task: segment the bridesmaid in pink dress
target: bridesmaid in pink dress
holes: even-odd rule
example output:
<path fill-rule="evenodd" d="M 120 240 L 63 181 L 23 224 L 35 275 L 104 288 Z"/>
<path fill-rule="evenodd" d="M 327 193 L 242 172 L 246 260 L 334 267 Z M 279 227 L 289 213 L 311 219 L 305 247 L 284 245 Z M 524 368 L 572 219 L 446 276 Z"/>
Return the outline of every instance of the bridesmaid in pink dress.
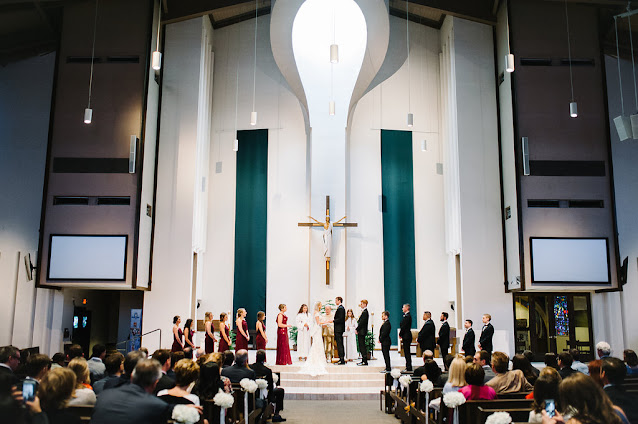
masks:
<path fill-rule="evenodd" d="M 288 334 L 288 328 L 292 326 L 286 323 L 288 319 L 285 313 L 287 310 L 286 304 L 280 304 L 279 307 L 280 312 L 277 317 L 277 322 L 278 326 L 277 333 L 277 350 L 276 365 L 291 365 L 292 363 L 289 345 Z"/>
<path fill-rule="evenodd" d="M 236 326 L 236 330 L 235 351 L 241 350 L 243 349 L 248 350 L 248 342 L 250 338 L 248 330 L 248 325 L 245 319 L 247 313 L 244 308 L 239 308 L 237 312 Z"/>

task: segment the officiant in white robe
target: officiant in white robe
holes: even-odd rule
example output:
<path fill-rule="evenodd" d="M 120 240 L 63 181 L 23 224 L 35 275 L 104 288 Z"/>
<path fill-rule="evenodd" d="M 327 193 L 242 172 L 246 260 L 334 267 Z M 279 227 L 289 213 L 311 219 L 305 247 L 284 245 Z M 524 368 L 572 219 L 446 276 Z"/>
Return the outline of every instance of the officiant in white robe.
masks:
<path fill-rule="evenodd" d="M 357 349 L 356 333 L 357 321 L 354 317 L 353 312 L 350 308 L 347 312 L 347 317 L 345 323 L 344 342 L 345 348 L 345 353 L 346 361 L 354 361 L 358 359 L 359 355 Z"/>
<path fill-rule="evenodd" d="M 306 359 L 308 356 L 311 343 L 311 338 L 310 329 L 312 324 L 307 305 L 303 304 L 300 309 L 296 317 L 296 325 L 298 330 L 297 337 L 297 354 L 299 359 Z"/>

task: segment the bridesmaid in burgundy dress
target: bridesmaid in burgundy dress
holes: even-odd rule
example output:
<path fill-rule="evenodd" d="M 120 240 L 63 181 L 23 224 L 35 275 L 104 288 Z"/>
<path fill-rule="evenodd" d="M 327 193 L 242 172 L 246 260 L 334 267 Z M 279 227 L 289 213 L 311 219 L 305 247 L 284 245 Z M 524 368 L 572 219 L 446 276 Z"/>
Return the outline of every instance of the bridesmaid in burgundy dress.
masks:
<path fill-rule="evenodd" d="M 227 314 L 222 312 L 220 315 L 220 340 L 219 345 L 218 352 L 222 353 L 228 350 L 231 344 L 229 333 L 230 329 L 226 322 L 228 318 Z"/>
<path fill-rule="evenodd" d="M 288 328 L 292 326 L 286 323 L 288 319 L 285 313 L 287 310 L 286 304 L 280 304 L 279 307 L 280 312 L 277 317 L 277 323 L 278 327 L 277 332 L 277 350 L 276 365 L 291 365 L 292 363 L 289 345 L 288 334 Z"/>
<path fill-rule="evenodd" d="M 183 335 L 184 333 L 184 350 L 186 359 L 192 359 L 196 348 L 193 341 L 194 330 L 192 329 L 193 325 L 193 320 L 189 318 L 186 322 L 184 328 Z"/>
<path fill-rule="evenodd" d="M 174 340 L 173 342 L 171 351 L 176 352 L 183 351 L 184 347 L 182 341 L 183 332 L 179 326 L 181 322 L 181 316 L 175 316 L 173 320 L 174 325 L 173 326 L 173 336 Z"/>
<path fill-rule="evenodd" d="M 206 312 L 205 315 L 205 354 L 214 353 L 214 345 L 216 341 L 213 333 L 212 322 L 213 317 L 212 312 Z"/>
<path fill-rule="evenodd" d="M 239 308 L 237 312 L 236 326 L 236 330 L 235 351 L 243 349 L 248 350 L 248 342 L 250 338 L 248 331 L 248 325 L 245 319 L 247 313 L 244 308 Z"/>
<path fill-rule="evenodd" d="M 265 318 L 265 313 L 261 310 L 257 315 L 256 332 L 256 336 L 255 340 L 256 344 L 256 349 L 259 350 L 261 349 L 264 350 L 266 349 L 266 345 L 268 340 L 266 334 L 266 329 L 264 320 Z"/>

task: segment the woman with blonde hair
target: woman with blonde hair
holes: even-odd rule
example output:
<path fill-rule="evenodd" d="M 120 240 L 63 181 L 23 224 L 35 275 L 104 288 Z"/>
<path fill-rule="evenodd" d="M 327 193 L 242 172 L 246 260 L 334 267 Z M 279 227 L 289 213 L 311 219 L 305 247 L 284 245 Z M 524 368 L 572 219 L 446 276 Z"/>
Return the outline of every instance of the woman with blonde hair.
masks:
<path fill-rule="evenodd" d="M 220 340 L 218 350 L 221 354 L 222 353 L 230 349 L 231 344 L 230 335 L 230 329 L 226 322 L 228 318 L 228 314 L 222 312 L 220 315 Z"/>
<path fill-rule="evenodd" d="M 175 376 L 175 388 L 162 390 L 156 394 L 169 404 L 189 404 L 200 405 L 200 400 L 198 396 L 191 393 L 195 383 L 199 377 L 200 367 L 196 362 L 190 359 L 183 359 L 178 361 L 174 368 Z"/>
<path fill-rule="evenodd" d="M 444 395 L 451 392 L 456 392 L 461 388 L 467 385 L 465 378 L 465 373 L 467 366 L 464 359 L 460 357 L 456 357 L 451 363 L 448 372 L 448 379 L 443 388 L 442 394 Z M 429 406 L 436 411 L 440 411 L 440 404 L 442 396 L 431 401 Z"/>
<path fill-rule="evenodd" d="M 245 319 L 247 313 L 244 308 L 239 308 L 237 311 L 236 325 L 236 329 L 235 351 L 241 350 L 243 349 L 248 350 L 248 342 L 250 338 L 248 330 L 248 325 Z"/>
<path fill-rule="evenodd" d="M 214 347 L 216 340 L 213 332 L 212 323 L 213 316 L 212 312 L 206 312 L 205 315 L 205 354 L 209 354 L 214 352 Z"/>
<path fill-rule="evenodd" d="M 69 412 L 66 408 L 76 386 L 76 376 L 74 372 L 67 368 L 56 368 L 47 373 L 42 379 L 38 388 L 38 396 L 42 410 L 47 414 L 49 424 L 79 424 L 82 422 L 76 413 Z"/>
<path fill-rule="evenodd" d="M 96 403 L 96 396 L 92 388 L 89 384 L 90 378 L 90 374 L 87 361 L 82 357 L 76 357 L 69 362 L 68 367 L 71 371 L 73 371 L 76 377 L 75 391 L 71 400 L 69 401 L 68 406 L 94 406 Z"/>

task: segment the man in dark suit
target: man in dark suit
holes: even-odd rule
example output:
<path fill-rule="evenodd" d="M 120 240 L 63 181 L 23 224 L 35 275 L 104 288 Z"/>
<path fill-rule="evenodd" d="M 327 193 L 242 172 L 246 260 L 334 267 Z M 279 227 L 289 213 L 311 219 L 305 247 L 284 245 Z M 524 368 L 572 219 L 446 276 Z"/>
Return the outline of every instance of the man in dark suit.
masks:
<path fill-rule="evenodd" d="M 623 386 L 627 371 L 626 365 L 620 359 L 613 357 L 606 357 L 602 359 L 601 370 L 601 376 L 604 386 L 604 390 L 614 405 L 619 407 L 624 411 L 627 418 L 630 423 L 638 423 L 638 396 L 634 393 L 630 393 L 625 390 Z"/>
<path fill-rule="evenodd" d="M 256 354 L 256 362 L 249 367 L 254 371 L 257 378 L 264 378 L 268 384 L 268 401 L 275 404 L 274 414 L 272 418 L 272 422 L 281 422 L 286 420 L 280 416 L 280 411 L 284 409 L 284 398 L 285 394 L 284 389 L 279 387 L 275 388 L 273 383 L 272 370 L 263 364 L 266 360 L 266 354 L 265 350 L 258 350 Z"/>
<path fill-rule="evenodd" d="M 345 322 L 346 312 L 344 307 L 342 304 L 343 300 L 342 297 L 336 297 L 335 302 L 337 306 L 333 321 L 334 325 L 334 333 L 336 341 L 339 358 L 339 362 L 336 364 L 342 365 L 346 365 L 345 358 L 345 354 L 343 340 L 343 335 L 345 331 Z"/>
<path fill-rule="evenodd" d="M 357 337 L 359 345 L 359 349 L 362 356 L 362 361 L 356 365 L 363 366 L 367 366 L 368 364 L 367 349 L 365 341 L 368 329 L 368 323 L 369 315 L 367 309 L 368 301 L 364 299 L 359 303 L 362 310 L 361 314 L 358 320 L 358 324 L 356 329 Z"/>
<path fill-rule="evenodd" d="M 404 304 L 402 308 L 403 315 L 402 319 L 400 323 L 400 331 L 399 335 L 404 354 L 406 365 L 405 371 L 412 371 L 412 367 L 410 347 L 411 347 L 412 339 L 411 327 L 412 321 L 410 313 L 410 304 Z"/>
<path fill-rule="evenodd" d="M 0 374 L 2 377 L 0 387 L 0 395 L 10 395 L 11 387 L 18 384 L 19 380 L 14 373 L 20 363 L 20 357 L 21 357 L 19 349 L 13 346 L 5 346 L 0 349 Z"/>
<path fill-rule="evenodd" d="M 255 373 L 252 369 L 248 367 L 248 354 L 247 350 L 242 349 L 236 352 L 235 363 L 234 365 L 227 367 L 222 369 L 221 375 L 226 377 L 233 383 L 239 383 L 244 377 L 255 381 Z"/>
<path fill-rule="evenodd" d="M 448 317 L 449 316 L 447 312 L 442 312 L 440 317 L 440 321 L 442 322 L 439 332 L 437 344 L 439 345 L 440 354 L 443 359 L 447 356 L 450 342 L 449 338 L 450 336 L 450 329 L 449 325 L 447 321 Z"/>
<path fill-rule="evenodd" d="M 116 382 L 121 376 L 124 372 L 123 364 L 125 359 L 121 352 L 116 352 L 111 354 L 105 358 L 105 364 L 106 376 L 93 384 L 93 389 L 96 395 L 99 395 L 104 389 L 106 384 L 110 381 Z"/>
<path fill-rule="evenodd" d="M 579 372 L 572 369 L 573 358 L 569 352 L 561 352 L 558 356 L 559 373 L 562 379 L 566 378 L 574 373 Z"/>
<path fill-rule="evenodd" d="M 132 374 L 132 383 L 114 389 L 106 390 L 100 395 L 94 408 L 91 420 L 91 424 L 108 424 L 112 423 L 125 424 L 135 424 L 140 423 L 155 424 L 166 423 L 170 419 L 174 405 L 170 405 L 152 394 L 161 375 L 161 366 L 155 359 L 141 359 L 137 364 Z M 190 406 L 197 409 L 201 412 L 201 407 Z"/>
<path fill-rule="evenodd" d="M 494 329 L 491 323 L 491 314 L 484 314 L 482 318 L 483 324 L 484 324 L 481 333 L 479 340 L 479 349 L 487 352 L 491 355 L 493 348 L 492 340 L 494 332 Z"/>
<path fill-rule="evenodd" d="M 466 356 L 470 356 L 474 357 L 476 352 L 475 343 L 475 334 L 472 328 L 473 321 L 469 319 L 465 319 L 464 325 L 466 332 L 464 336 L 462 345 L 462 349 L 465 355 Z"/>
<path fill-rule="evenodd" d="M 166 349 L 161 349 L 155 351 L 151 357 L 156 360 L 160 363 L 161 367 L 162 375 L 158 381 L 155 388 L 154 394 L 157 394 L 160 390 L 171 389 L 175 386 L 175 380 L 169 377 L 167 373 L 171 368 L 171 352 Z"/>
<path fill-rule="evenodd" d="M 382 316 L 383 323 L 381 326 L 379 333 L 379 342 L 380 342 L 385 363 L 385 370 L 381 372 L 391 371 L 390 353 L 391 341 L 391 324 L 389 320 L 389 311 L 383 311 L 381 316 Z"/>
<path fill-rule="evenodd" d="M 420 346 L 422 352 L 425 352 L 427 350 L 434 352 L 435 348 L 435 326 L 431 318 L 431 312 L 425 311 L 423 317 L 425 322 L 423 326 L 419 332 L 417 340 Z"/>
<path fill-rule="evenodd" d="M 485 374 L 484 379 L 484 383 L 486 383 L 495 377 L 496 375 L 492 369 L 490 362 L 490 354 L 483 350 L 476 352 L 474 356 L 473 363 L 480 365 L 483 369 Z"/>
<path fill-rule="evenodd" d="M 140 360 L 144 359 L 144 353 L 139 351 L 130 351 L 126 356 L 124 360 L 124 373 L 118 378 L 107 381 L 104 385 L 104 390 L 112 389 L 115 388 L 130 384 L 132 374 L 135 368 Z"/>

